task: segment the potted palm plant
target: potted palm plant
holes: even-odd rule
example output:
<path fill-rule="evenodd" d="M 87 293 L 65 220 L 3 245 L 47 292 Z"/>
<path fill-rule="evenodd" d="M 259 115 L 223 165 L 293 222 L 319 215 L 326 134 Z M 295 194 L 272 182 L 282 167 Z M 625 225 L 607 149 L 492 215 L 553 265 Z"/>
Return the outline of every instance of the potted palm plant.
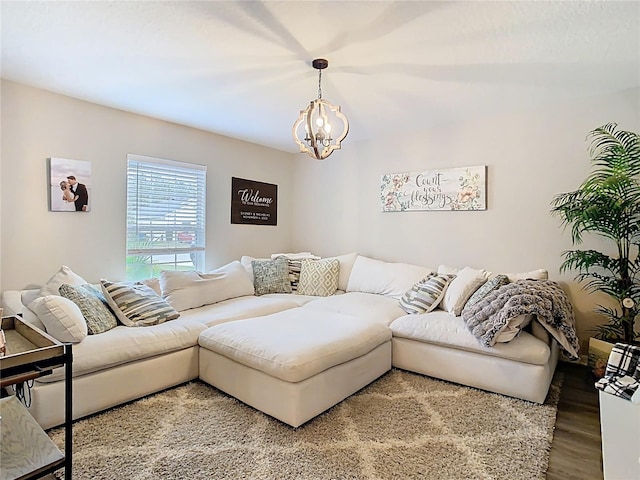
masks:
<path fill-rule="evenodd" d="M 585 250 L 576 249 L 563 252 L 564 260 L 559 271 L 576 270 L 575 280 L 584 283 L 584 288 L 589 292 L 601 291 L 613 300 L 607 305 L 598 305 L 595 311 L 605 317 L 607 321 L 595 328 L 595 339 L 608 342 L 637 343 L 640 335 L 635 326 L 640 309 L 640 260 L 638 256 L 638 248 L 640 244 L 640 135 L 634 132 L 619 130 L 616 124 L 610 123 L 591 131 L 587 137 L 591 142 L 589 151 L 592 167 L 590 174 L 575 191 L 556 195 L 552 202 L 552 213 L 560 218 L 564 227 L 570 227 L 574 246 L 581 244 L 584 236 L 588 234 L 595 234 L 603 238 L 611 245 L 610 254 L 591 249 Z M 607 350 L 602 354 L 609 357 Z"/>

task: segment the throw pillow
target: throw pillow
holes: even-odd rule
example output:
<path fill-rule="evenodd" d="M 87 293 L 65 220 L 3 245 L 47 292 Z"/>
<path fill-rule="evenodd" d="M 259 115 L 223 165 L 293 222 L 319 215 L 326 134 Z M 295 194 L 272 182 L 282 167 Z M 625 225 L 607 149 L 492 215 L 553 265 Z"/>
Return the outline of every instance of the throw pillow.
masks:
<path fill-rule="evenodd" d="M 154 292 L 152 288 L 140 283 L 135 284 L 117 283 L 102 279 L 101 281 L 102 291 L 109 305 L 122 324 L 126 326 L 147 326 L 154 325 L 178 318 L 180 314 L 165 300 Z"/>
<path fill-rule="evenodd" d="M 510 319 L 502 329 L 498 332 L 494 338 L 495 343 L 507 343 L 514 339 L 520 332 L 523 329 L 533 320 L 533 314 L 522 314 Z"/>
<path fill-rule="evenodd" d="M 162 271 L 160 275 L 160 283 L 162 291 L 162 295 L 177 311 L 181 311 L 219 302 L 233 298 L 250 295 L 254 293 L 253 285 L 248 274 L 239 261 L 235 261 L 207 273 L 202 273 L 195 271 Z"/>
<path fill-rule="evenodd" d="M 441 303 L 441 308 L 456 316 L 460 315 L 464 306 L 471 295 L 482 285 L 487 281 L 488 273 L 484 270 L 477 270 L 469 267 L 465 267 L 456 274 L 456 278 L 452 280 L 446 291 L 445 295 Z"/>
<path fill-rule="evenodd" d="M 406 312 L 410 314 L 417 314 L 429 312 L 436 308 L 442 299 L 449 284 L 455 277 L 455 275 L 447 274 L 439 275 L 431 274 L 430 276 L 417 283 L 403 295 L 399 302 L 401 308 Z"/>
<path fill-rule="evenodd" d="M 253 260 L 252 265 L 254 280 L 255 295 L 262 295 L 272 293 L 292 293 L 289 275 L 289 267 L 288 260 L 284 257 L 279 257 L 272 260 Z"/>
<path fill-rule="evenodd" d="M 323 259 L 319 260 L 302 260 L 300 279 L 297 291 L 299 295 L 322 296 L 329 296 L 334 294 L 338 288 L 339 280 L 340 262 L 336 259 Z"/>
<path fill-rule="evenodd" d="M 509 284 L 509 278 L 505 275 L 497 275 L 489 280 L 477 290 L 471 296 L 467 301 L 465 307 L 474 305 L 490 293 L 504 285 Z"/>
<path fill-rule="evenodd" d="M 271 259 L 274 259 L 280 257 L 284 257 L 288 260 L 289 270 L 289 280 L 290 278 L 292 292 L 296 292 L 298 285 L 300 276 L 302 259 L 307 259 L 318 260 L 321 258 L 308 252 L 301 252 L 299 253 L 294 253 L 272 254 Z"/>
<path fill-rule="evenodd" d="M 45 295 L 47 296 L 35 298 L 27 307 L 36 314 L 45 327 L 46 332 L 61 342 L 78 343 L 82 341 L 88 335 L 88 327 L 81 310 L 74 302 L 67 298 L 57 295 Z"/>
<path fill-rule="evenodd" d="M 108 306 L 102 294 L 88 284 L 77 286 L 62 284 L 59 289 L 59 294 L 73 301 L 80 309 L 87 324 L 89 335 L 97 334 L 105 332 L 117 326 L 117 320 L 115 316 Z"/>
<path fill-rule="evenodd" d="M 59 295 L 59 287 L 64 284 L 75 286 L 86 284 L 89 283 L 78 275 L 73 272 L 69 267 L 63 265 L 46 283 L 39 291 L 39 296 L 55 295 Z"/>

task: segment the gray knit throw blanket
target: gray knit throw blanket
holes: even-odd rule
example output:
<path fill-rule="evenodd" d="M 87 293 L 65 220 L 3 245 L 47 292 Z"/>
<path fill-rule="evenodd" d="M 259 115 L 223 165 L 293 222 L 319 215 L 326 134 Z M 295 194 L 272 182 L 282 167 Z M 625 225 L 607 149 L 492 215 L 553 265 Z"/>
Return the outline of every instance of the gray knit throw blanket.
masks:
<path fill-rule="evenodd" d="M 579 343 L 576 333 L 572 306 L 567 296 L 557 283 L 549 280 L 520 280 L 501 287 L 491 292 L 476 304 L 464 308 L 462 316 L 472 334 L 479 339 L 482 344 L 489 347 L 494 345 L 497 335 L 507 327 L 510 320 L 522 314 L 533 314 L 540 323 L 556 340 L 569 358 L 573 360 L 578 359 Z"/>

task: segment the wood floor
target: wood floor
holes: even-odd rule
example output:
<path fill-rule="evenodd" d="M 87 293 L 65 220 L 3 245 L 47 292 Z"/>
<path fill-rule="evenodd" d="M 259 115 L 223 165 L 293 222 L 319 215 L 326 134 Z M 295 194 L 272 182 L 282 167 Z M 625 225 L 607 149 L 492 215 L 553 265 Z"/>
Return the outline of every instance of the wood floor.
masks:
<path fill-rule="evenodd" d="M 546 480 L 603 480 L 598 394 L 594 386 L 594 382 L 586 366 L 571 364 L 564 362 L 560 362 L 557 369 L 564 373 L 564 380 L 559 403 L 553 441 L 550 454 L 550 462 Z"/>

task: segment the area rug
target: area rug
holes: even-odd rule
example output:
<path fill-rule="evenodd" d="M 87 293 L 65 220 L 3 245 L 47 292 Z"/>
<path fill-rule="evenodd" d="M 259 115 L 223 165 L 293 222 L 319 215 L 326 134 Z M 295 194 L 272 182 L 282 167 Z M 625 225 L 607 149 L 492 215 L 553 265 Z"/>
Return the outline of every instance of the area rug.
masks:
<path fill-rule="evenodd" d="M 541 405 L 485 392 L 394 369 L 369 386 L 299 428 L 294 429 L 197 380 L 75 423 L 73 431 L 73 478 L 142 480 L 161 479 L 191 480 L 208 479 L 330 480 L 401 479 L 545 479 L 561 383 L 560 375 L 555 378 L 545 404 Z M 54 441 L 63 449 L 64 431 L 59 427 L 48 432 Z"/>

